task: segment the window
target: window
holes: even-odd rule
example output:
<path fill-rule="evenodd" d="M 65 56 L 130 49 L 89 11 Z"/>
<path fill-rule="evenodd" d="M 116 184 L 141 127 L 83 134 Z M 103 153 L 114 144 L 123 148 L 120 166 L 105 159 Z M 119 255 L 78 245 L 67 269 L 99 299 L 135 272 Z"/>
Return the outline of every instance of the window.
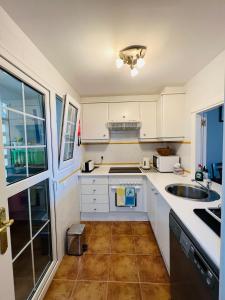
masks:
<path fill-rule="evenodd" d="M 67 95 L 66 98 L 65 112 L 64 113 L 63 125 L 62 140 L 61 144 L 60 163 L 60 167 L 66 166 L 74 157 L 74 147 L 76 140 L 77 124 L 78 120 L 79 104 L 71 97 Z"/>
<path fill-rule="evenodd" d="M 50 220 L 49 193 L 49 188 L 48 179 L 18 193 L 8 199 L 9 213 L 9 217 L 14 219 L 14 226 L 12 226 L 10 230 L 11 234 L 11 243 L 13 263 L 14 282 L 16 299 L 27 299 L 35 290 L 39 284 L 42 276 L 52 261 L 52 249 Z"/>
<path fill-rule="evenodd" d="M 47 161 L 46 156 L 47 152 L 46 135 L 46 125 L 44 99 L 44 95 L 34 89 L 5 71 L 0 69 L 0 92 L 1 114 L 2 122 L 3 144 L 5 167 L 5 173 L 7 185 L 21 180 L 47 170 Z"/>
<path fill-rule="evenodd" d="M 64 103 L 63 99 L 57 95 L 56 96 L 56 114 L 57 130 L 57 136 L 58 148 L 59 153 L 60 151 L 61 141 L 62 127 L 63 119 Z"/>

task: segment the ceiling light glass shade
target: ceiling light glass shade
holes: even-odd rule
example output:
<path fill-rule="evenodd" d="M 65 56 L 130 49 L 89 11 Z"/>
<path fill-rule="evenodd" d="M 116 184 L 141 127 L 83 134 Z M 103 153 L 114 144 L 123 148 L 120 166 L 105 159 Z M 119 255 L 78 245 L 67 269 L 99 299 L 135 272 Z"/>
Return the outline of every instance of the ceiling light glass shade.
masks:
<path fill-rule="evenodd" d="M 117 58 L 116 61 L 116 66 L 118 69 L 122 67 L 124 63 L 122 59 L 121 58 Z"/>
<path fill-rule="evenodd" d="M 138 74 L 138 70 L 136 68 L 132 68 L 134 69 L 131 69 L 131 76 L 134 77 Z"/>
<path fill-rule="evenodd" d="M 137 62 L 137 66 L 138 68 L 142 68 L 145 64 L 145 62 L 143 58 L 138 58 Z"/>

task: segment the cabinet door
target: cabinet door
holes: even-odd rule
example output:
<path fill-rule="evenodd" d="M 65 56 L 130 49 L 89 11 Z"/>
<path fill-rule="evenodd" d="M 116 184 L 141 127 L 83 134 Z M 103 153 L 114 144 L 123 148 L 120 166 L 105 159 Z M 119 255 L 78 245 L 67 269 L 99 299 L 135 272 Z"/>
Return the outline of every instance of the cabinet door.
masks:
<path fill-rule="evenodd" d="M 185 95 L 183 94 L 175 94 L 171 95 L 163 95 L 162 110 L 162 137 L 168 138 L 173 137 L 184 137 L 185 135 L 185 104 L 184 106 Z"/>
<path fill-rule="evenodd" d="M 139 103 L 137 102 L 122 102 L 120 103 L 109 103 L 109 120 L 112 121 L 125 121 L 136 120 L 134 121 L 140 120 L 139 107 Z"/>
<path fill-rule="evenodd" d="M 156 130 L 156 102 L 143 102 L 141 103 L 140 104 L 140 117 L 141 123 L 140 138 L 143 139 L 149 139 L 156 138 L 157 135 Z"/>
<path fill-rule="evenodd" d="M 81 132 L 83 141 L 84 140 L 105 140 L 109 139 L 109 132 L 107 127 L 108 117 L 108 104 L 106 103 L 96 103 L 94 104 L 83 104 L 82 107 L 82 132 Z"/>
<path fill-rule="evenodd" d="M 169 216 L 170 208 L 166 201 L 164 199 L 159 193 L 157 196 L 157 205 L 156 210 L 157 214 L 156 218 L 157 222 L 157 232 L 156 236 L 160 250 L 167 268 L 169 272 L 170 260 L 170 251 L 169 230 Z"/>
<path fill-rule="evenodd" d="M 149 218 L 153 231 L 156 236 L 157 232 L 157 197 L 158 193 L 152 184 L 150 184 L 150 195 L 149 208 L 148 215 L 149 213 Z"/>

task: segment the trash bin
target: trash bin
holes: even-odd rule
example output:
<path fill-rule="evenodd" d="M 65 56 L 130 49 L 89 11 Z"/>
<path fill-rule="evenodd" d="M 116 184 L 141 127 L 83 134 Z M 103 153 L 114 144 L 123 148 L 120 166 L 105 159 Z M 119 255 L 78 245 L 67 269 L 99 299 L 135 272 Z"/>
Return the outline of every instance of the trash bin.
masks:
<path fill-rule="evenodd" d="M 83 254 L 83 252 L 87 250 L 87 247 L 85 233 L 85 224 L 74 224 L 67 230 L 66 235 L 66 240 L 67 254 L 70 255 L 77 255 L 79 256 Z"/>

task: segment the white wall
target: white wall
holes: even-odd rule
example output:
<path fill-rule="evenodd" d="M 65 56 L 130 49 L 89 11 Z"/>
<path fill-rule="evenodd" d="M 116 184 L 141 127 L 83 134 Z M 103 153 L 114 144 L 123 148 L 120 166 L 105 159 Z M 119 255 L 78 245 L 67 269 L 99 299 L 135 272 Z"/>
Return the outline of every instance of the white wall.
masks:
<path fill-rule="evenodd" d="M 191 148 L 191 153 L 190 162 L 192 174 L 194 175 L 195 167 L 198 163 L 196 155 L 196 147 L 199 142 L 199 137 L 196 133 L 196 113 L 202 111 L 206 110 L 213 107 L 223 103 L 224 101 L 224 85 L 225 63 L 225 51 L 223 51 L 188 82 L 185 87 L 186 93 L 186 103 L 187 109 L 189 113 L 190 118 L 188 127 L 192 145 Z"/>
<path fill-rule="evenodd" d="M 56 93 L 62 96 L 68 93 L 77 100 L 79 101 L 79 96 L 75 90 L 71 87 L 31 41 L 7 14 L 0 6 L 0 56 L 6 59 L 50 91 L 51 105 L 54 108 L 55 94 Z M 59 258 L 61 258 L 64 252 L 64 239 L 65 231 L 70 224 L 79 220 L 79 203 L 77 179 L 77 175 L 76 174 L 63 182 L 57 184 L 56 209 L 57 226 L 58 240 Z M 76 149 L 76 159 L 70 169 L 64 171 L 64 172 L 55 174 L 55 179 L 59 182 L 63 177 L 67 176 L 77 168 L 80 166 L 81 158 L 81 149 Z M 54 163 L 58 161 L 58 152 L 55 150 L 53 152 Z M 57 147 L 55 135 L 53 135 L 52 146 L 53 144 L 53 150 L 58 148 Z M 56 124 L 52 124 L 55 130 Z"/>

